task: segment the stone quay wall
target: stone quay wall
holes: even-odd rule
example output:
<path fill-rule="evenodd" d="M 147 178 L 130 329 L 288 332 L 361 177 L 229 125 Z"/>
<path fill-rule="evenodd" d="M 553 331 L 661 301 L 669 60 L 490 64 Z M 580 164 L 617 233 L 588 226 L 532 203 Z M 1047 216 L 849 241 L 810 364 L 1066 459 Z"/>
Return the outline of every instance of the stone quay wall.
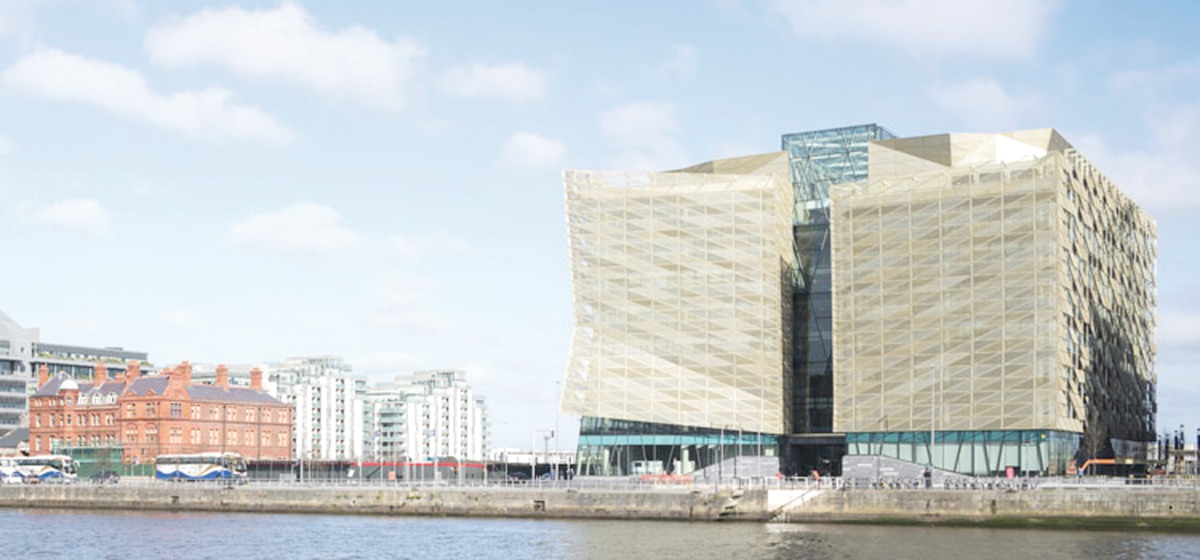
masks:
<path fill-rule="evenodd" d="M 1200 489 L 1042 488 L 1031 490 L 963 490 L 765 489 L 743 490 L 708 487 L 647 487 L 628 489 L 603 488 L 495 487 L 268 486 L 252 484 L 233 488 L 217 484 L 166 483 L 119 485 L 78 485 L 0 486 L 0 507 L 132 510 L 495 517 L 777 522 L 786 523 L 838 522 L 1125 529 L 1154 529 L 1200 532 Z"/>
<path fill-rule="evenodd" d="M 1200 490 L 1192 488 L 1072 488 L 1066 487 L 1029 490 L 951 490 L 929 489 L 889 490 L 779 490 L 771 492 L 768 504 L 771 520 L 781 522 L 856 522 L 969 524 L 1031 526 L 1037 525 L 1135 529 L 1140 528 L 1200 531 Z"/>
<path fill-rule="evenodd" d="M 498 487 L 262 486 L 253 485 L 228 487 L 220 484 L 200 483 L 162 483 L 150 485 L 49 485 L 0 487 L 0 507 L 19 508 L 46 508 L 289 513 L 552 518 L 699 520 L 766 520 L 765 490 L 747 491 L 714 488 L 696 489 L 672 487 L 624 490 L 580 488 Z"/>

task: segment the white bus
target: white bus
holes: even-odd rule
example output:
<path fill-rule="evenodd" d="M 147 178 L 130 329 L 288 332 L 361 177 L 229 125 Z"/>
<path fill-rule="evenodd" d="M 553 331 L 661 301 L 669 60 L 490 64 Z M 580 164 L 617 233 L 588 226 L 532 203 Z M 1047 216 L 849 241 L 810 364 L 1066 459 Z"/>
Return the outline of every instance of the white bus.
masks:
<path fill-rule="evenodd" d="M 247 478 L 245 461 L 240 454 L 231 452 L 211 452 L 192 454 L 160 455 L 156 459 L 156 478 L 160 480 L 179 481 L 225 480 L 243 484 Z"/>
<path fill-rule="evenodd" d="M 24 480 L 19 476 L 16 473 L 15 459 L 11 457 L 0 457 L 0 483 L 7 484 L 21 483 Z"/>
<path fill-rule="evenodd" d="M 19 457 L 13 458 L 15 476 L 20 477 L 23 482 L 31 484 L 42 483 L 75 483 L 77 476 L 77 464 L 71 457 L 64 455 L 39 455 L 41 456 Z"/>

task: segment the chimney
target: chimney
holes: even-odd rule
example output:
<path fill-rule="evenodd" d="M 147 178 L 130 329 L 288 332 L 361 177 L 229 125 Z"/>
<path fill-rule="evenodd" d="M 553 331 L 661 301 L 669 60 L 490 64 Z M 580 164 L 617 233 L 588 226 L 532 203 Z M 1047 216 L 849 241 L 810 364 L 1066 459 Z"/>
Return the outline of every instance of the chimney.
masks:
<path fill-rule="evenodd" d="M 47 365 L 43 364 L 38 367 L 38 381 L 37 386 L 39 389 L 48 383 L 49 379 L 49 371 Z"/>
<path fill-rule="evenodd" d="M 140 362 L 131 359 L 126 366 L 125 378 L 127 382 L 132 382 L 140 377 Z"/>
<path fill-rule="evenodd" d="M 223 388 L 228 388 L 229 385 L 228 380 L 228 368 L 223 364 L 217 366 L 216 371 L 216 378 L 215 382 L 216 386 Z"/>
<path fill-rule="evenodd" d="M 253 367 L 250 372 L 250 388 L 254 390 L 263 391 L 263 373 L 261 369 L 257 367 Z"/>
<path fill-rule="evenodd" d="M 94 369 L 94 386 L 98 387 L 107 382 L 108 380 L 106 365 L 102 362 L 98 362 Z"/>
<path fill-rule="evenodd" d="M 191 384 L 191 377 L 192 367 L 188 361 L 184 361 L 178 366 L 174 370 L 172 377 L 177 378 L 180 383 L 185 387 Z"/>

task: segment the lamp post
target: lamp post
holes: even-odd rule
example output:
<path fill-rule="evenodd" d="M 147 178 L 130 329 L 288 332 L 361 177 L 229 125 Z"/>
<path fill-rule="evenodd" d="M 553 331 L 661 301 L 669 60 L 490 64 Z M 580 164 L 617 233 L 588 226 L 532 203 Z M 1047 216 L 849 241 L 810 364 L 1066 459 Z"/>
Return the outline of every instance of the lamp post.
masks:
<path fill-rule="evenodd" d="M 930 416 L 931 422 L 930 426 L 929 463 L 932 465 L 934 461 L 933 456 L 936 436 L 935 432 L 936 420 L 936 382 L 935 382 L 937 370 L 935 365 L 931 364 L 929 366 L 931 383 L 930 394 L 931 399 L 930 412 Z"/>
<path fill-rule="evenodd" d="M 718 482 L 720 483 L 723 479 L 724 442 L 724 425 L 722 425 L 720 429 L 720 438 L 718 444 Z"/>

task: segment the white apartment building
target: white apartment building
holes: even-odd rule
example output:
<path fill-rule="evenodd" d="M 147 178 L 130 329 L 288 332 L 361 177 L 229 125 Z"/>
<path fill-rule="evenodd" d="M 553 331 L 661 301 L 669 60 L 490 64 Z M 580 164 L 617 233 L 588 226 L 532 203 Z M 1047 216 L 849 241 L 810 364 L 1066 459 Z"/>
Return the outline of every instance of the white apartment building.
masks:
<path fill-rule="evenodd" d="M 295 408 L 295 456 L 307 459 L 338 460 L 358 460 L 363 458 L 364 399 L 366 381 L 353 375 L 351 366 L 336 356 L 295 357 L 271 365 L 270 372 L 280 399 Z"/>
<path fill-rule="evenodd" d="M 476 395 L 467 383 L 463 372 L 454 370 L 435 370 L 399 376 L 390 384 L 373 387 L 367 391 L 367 405 L 368 457 L 374 460 L 391 461 L 417 461 L 451 457 L 461 460 L 483 460 L 487 458 L 487 443 L 488 429 L 484 399 Z"/>

